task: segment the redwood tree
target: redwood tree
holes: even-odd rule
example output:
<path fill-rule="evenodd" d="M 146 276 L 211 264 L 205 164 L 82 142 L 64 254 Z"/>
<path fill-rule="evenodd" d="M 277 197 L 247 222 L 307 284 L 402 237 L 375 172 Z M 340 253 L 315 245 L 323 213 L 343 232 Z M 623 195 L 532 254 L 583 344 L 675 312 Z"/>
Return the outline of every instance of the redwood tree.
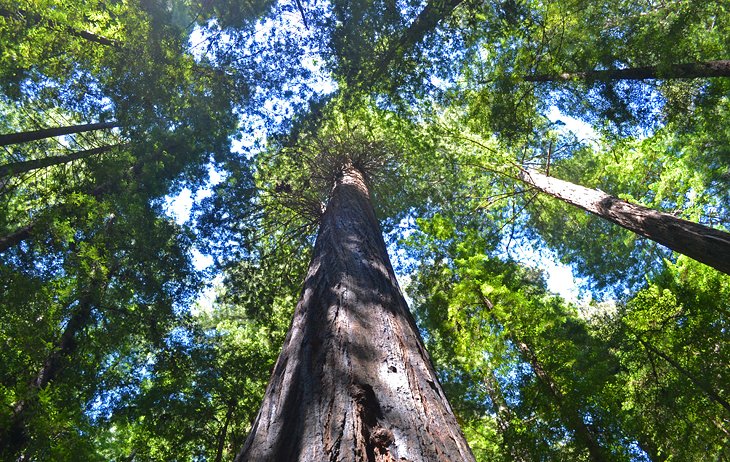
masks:
<path fill-rule="evenodd" d="M 581 208 L 602 218 L 617 224 L 638 234 L 664 245 L 673 250 L 683 254 L 725 273 L 730 274 L 730 233 L 679 218 L 673 215 L 624 201 L 601 191 L 588 188 L 532 171 L 521 171 L 520 179 L 540 191 L 551 196 Z"/>
<path fill-rule="evenodd" d="M 262 406 L 237 461 L 384 461 L 399 460 L 422 461 L 470 461 L 474 459 L 443 392 L 410 312 L 398 286 L 370 200 L 366 174 L 356 165 L 346 161 L 339 171 L 322 220 L 301 298 L 267 389 Z"/>

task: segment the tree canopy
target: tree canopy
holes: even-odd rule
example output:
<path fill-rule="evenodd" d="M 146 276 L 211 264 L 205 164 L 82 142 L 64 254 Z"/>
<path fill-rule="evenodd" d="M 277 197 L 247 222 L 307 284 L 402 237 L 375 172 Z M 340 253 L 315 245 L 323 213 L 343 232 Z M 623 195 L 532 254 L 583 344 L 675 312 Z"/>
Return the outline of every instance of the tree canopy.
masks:
<path fill-rule="evenodd" d="M 722 263 L 708 266 L 694 251 L 726 256 L 730 243 L 730 10 L 722 1 L 686 2 L 575 0 L 326 1 L 212 0 L 130 1 L 0 0 L 0 439 L 2 460 L 233 461 L 251 430 L 302 289 L 320 221 L 344 162 L 356 166 L 365 176 L 390 256 L 444 391 L 477 461 L 681 461 L 730 459 L 730 276 Z M 676 236 L 692 253 L 664 247 L 665 241 L 617 222 L 608 206 L 589 212 L 525 179 L 528 170 L 661 214 L 660 229 L 680 220 L 711 231 L 708 246 L 690 232 Z M 581 297 L 570 297 L 555 284 L 555 264 L 572 273 Z M 193 203 L 180 213 L 185 196 Z"/>

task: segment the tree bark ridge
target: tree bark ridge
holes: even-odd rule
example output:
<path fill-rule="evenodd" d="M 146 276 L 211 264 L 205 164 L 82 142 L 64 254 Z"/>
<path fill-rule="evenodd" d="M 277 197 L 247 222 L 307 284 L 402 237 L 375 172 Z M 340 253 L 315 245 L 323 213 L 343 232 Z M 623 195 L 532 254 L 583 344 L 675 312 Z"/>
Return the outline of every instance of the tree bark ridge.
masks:
<path fill-rule="evenodd" d="M 322 220 L 304 289 L 253 428 L 235 461 L 367 461 L 474 461 L 473 457 L 439 384 L 414 322 L 396 281 L 370 200 L 365 177 L 350 165 L 344 168 L 336 183 Z"/>

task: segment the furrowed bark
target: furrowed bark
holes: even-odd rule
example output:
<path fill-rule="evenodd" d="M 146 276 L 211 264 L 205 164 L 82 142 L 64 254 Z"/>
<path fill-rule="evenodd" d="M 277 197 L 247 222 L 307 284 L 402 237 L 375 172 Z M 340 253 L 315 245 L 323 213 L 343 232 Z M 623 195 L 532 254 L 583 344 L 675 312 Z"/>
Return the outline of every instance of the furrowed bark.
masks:
<path fill-rule="evenodd" d="M 110 145 L 79 151 L 59 156 L 54 156 L 38 159 L 7 164 L 0 166 L 0 178 L 8 176 L 14 176 L 34 170 L 67 163 L 77 160 L 88 158 L 98 154 L 102 154 L 111 150 L 120 145 Z"/>
<path fill-rule="evenodd" d="M 730 60 L 719 60 L 706 62 L 673 64 L 665 67 L 659 66 L 645 66 L 632 68 L 620 69 L 595 70 L 584 72 L 553 74 L 534 74 L 525 76 L 524 80 L 530 82 L 553 82 L 578 80 L 595 81 L 626 80 L 671 79 L 688 79 L 722 77 L 730 77 Z"/>
<path fill-rule="evenodd" d="M 5 146 L 65 135 L 76 134 L 96 130 L 115 128 L 119 126 L 117 122 L 100 122 L 96 123 L 84 124 L 71 126 L 50 128 L 32 131 L 0 135 L 0 146 Z"/>
<path fill-rule="evenodd" d="M 370 200 L 363 174 L 352 167 L 345 167 L 337 180 L 322 220 L 302 295 L 264 397 L 264 401 L 250 433 L 236 461 L 336 462 L 343 461 L 475 461 L 442 390 L 409 310 L 397 284 Z"/>
<path fill-rule="evenodd" d="M 522 170 L 519 179 L 544 193 L 587 211 L 665 246 L 672 250 L 685 255 L 725 273 L 730 275 L 730 233 L 692 222 L 642 206 L 629 203 L 600 191 L 588 188 L 531 171 Z"/>

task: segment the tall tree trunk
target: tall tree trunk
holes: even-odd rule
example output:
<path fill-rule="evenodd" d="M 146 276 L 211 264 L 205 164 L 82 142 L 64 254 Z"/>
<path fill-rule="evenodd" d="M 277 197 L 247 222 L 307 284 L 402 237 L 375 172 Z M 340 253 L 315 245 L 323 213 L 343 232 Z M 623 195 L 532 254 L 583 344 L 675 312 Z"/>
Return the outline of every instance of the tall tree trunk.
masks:
<path fill-rule="evenodd" d="M 399 57 L 403 56 L 424 38 L 427 33 L 433 30 L 437 26 L 438 22 L 448 17 L 464 0 L 430 0 L 406 30 L 400 35 L 380 58 L 373 74 L 364 78 L 361 84 L 364 88 L 369 88 L 373 83 L 378 81 L 387 71 L 389 66 Z"/>
<path fill-rule="evenodd" d="M 638 341 L 649 351 L 662 358 L 683 376 L 691 382 L 695 386 L 709 397 L 713 401 L 721 406 L 730 414 L 730 403 L 725 399 L 707 383 L 704 379 L 693 374 L 682 366 L 675 360 L 655 347 L 645 340 L 639 338 Z"/>
<path fill-rule="evenodd" d="M 409 310 L 396 281 L 370 200 L 365 178 L 355 167 L 345 166 L 339 175 L 323 217 L 303 291 L 254 425 L 236 461 L 318 461 L 475 461 L 442 390 Z"/>
<path fill-rule="evenodd" d="M 77 37 L 82 38 L 88 41 L 115 48 L 121 48 L 121 43 L 117 41 L 88 31 L 80 30 L 65 26 L 60 25 L 56 22 L 51 20 L 44 20 L 40 15 L 24 10 L 11 11 L 0 7 L 0 16 L 7 18 L 13 18 L 24 22 L 29 25 L 36 24 L 43 24 L 52 29 L 56 29 Z"/>
<path fill-rule="evenodd" d="M 509 441 L 505 441 L 505 437 L 511 432 L 513 415 L 503 395 L 498 381 L 494 374 L 494 372 L 490 370 L 483 379 L 487 393 L 491 400 L 496 417 L 497 427 L 499 432 L 503 437 L 503 442 L 508 446 L 510 455 L 514 462 L 526 462 L 530 460 L 529 454 L 526 454 L 523 449 L 509 443 Z"/>
<path fill-rule="evenodd" d="M 576 406 L 568 403 L 558 385 L 542 364 L 530 346 L 511 330 L 505 328 L 509 340 L 515 345 L 523 360 L 530 364 L 539 381 L 548 392 L 551 399 L 564 421 L 566 427 L 573 431 L 577 442 L 587 449 L 591 462 L 604 462 L 609 460 L 604 449 L 599 443 L 594 432 L 585 423 Z M 502 324 L 493 313 L 494 306 L 490 300 L 480 292 L 479 295 L 483 304 L 492 315 L 498 324 Z"/>
<path fill-rule="evenodd" d="M 120 145 L 108 145 L 91 149 L 79 151 L 59 156 L 52 156 L 39 159 L 10 163 L 0 166 L 0 178 L 8 176 L 14 176 L 34 170 L 62 164 L 81 159 L 85 159 L 95 155 L 105 153 Z"/>
<path fill-rule="evenodd" d="M 62 127 L 49 128 L 33 131 L 15 133 L 0 135 L 0 146 L 4 146 L 38 140 L 57 136 L 81 133 L 96 130 L 113 128 L 119 126 L 117 122 L 101 122 L 95 123 L 77 125 Z"/>
<path fill-rule="evenodd" d="M 55 344 L 38 371 L 28 385 L 27 395 L 13 404 L 11 418 L 7 427 L 0 432 L 0 455 L 14 460 L 26 445 L 28 440 L 27 417 L 28 411 L 37 403 L 39 391 L 45 388 L 62 371 L 65 359 L 77 349 L 77 334 L 86 327 L 91 320 L 92 300 L 91 292 L 93 288 L 88 292 L 82 295 L 71 315 L 59 339 Z"/>
<path fill-rule="evenodd" d="M 0 253 L 9 249 L 32 237 L 40 220 L 35 219 L 28 224 L 20 227 L 14 231 L 6 235 L 0 237 Z M 83 192 L 100 200 L 106 195 L 115 191 L 118 185 L 117 182 L 107 181 L 99 185 L 89 189 Z M 150 154 L 149 158 L 139 159 L 126 171 L 134 178 L 138 177 L 142 171 L 146 162 L 153 162 L 160 158 L 160 152 Z M 172 149 L 177 144 L 170 144 L 168 149 Z M 60 204 L 59 207 L 68 207 L 68 204 Z"/>
<path fill-rule="evenodd" d="M 730 233 L 692 222 L 642 206 L 629 203 L 598 190 L 588 188 L 531 171 L 522 170 L 520 174 L 520 179 L 544 193 L 569 203 L 638 234 L 727 274 L 730 274 Z"/>
<path fill-rule="evenodd" d="M 219 432 L 218 438 L 217 451 L 216 455 L 215 462 L 222 462 L 225 445 L 225 441 L 227 436 L 228 431 L 228 427 L 234 411 L 237 401 L 234 399 L 230 399 L 227 404 L 227 411 L 225 416 L 223 425 Z"/>
<path fill-rule="evenodd" d="M 692 63 L 673 64 L 666 66 L 649 66 L 621 69 L 593 70 L 585 72 L 552 74 L 532 74 L 524 77 L 524 81 L 535 82 L 553 82 L 579 80 L 594 81 L 627 80 L 668 79 L 686 79 L 720 77 L 730 77 L 730 60 L 713 61 Z"/>
<path fill-rule="evenodd" d="M 574 431 L 576 439 L 584 446 L 588 449 L 590 460 L 594 462 L 603 462 L 609 460 L 606 456 L 604 450 L 598 442 L 595 434 L 585 423 L 582 417 L 575 406 L 566 402 L 565 397 L 556 382 L 542 365 L 533 351 L 525 342 L 513 338 L 515 344 L 518 350 L 525 360 L 529 362 L 539 380 L 548 391 L 559 412 L 565 421 L 568 427 Z"/>

